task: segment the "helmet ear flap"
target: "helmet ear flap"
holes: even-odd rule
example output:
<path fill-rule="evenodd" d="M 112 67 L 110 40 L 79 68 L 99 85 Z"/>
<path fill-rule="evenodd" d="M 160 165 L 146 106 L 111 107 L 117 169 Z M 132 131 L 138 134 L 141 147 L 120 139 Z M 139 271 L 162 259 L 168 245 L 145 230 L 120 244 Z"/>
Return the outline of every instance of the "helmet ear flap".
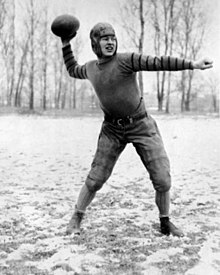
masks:
<path fill-rule="evenodd" d="M 100 39 L 94 38 L 91 39 L 91 44 L 93 52 L 97 55 L 97 57 L 101 58 L 102 56 L 101 48 L 100 46 L 100 42 L 99 44 Z"/>

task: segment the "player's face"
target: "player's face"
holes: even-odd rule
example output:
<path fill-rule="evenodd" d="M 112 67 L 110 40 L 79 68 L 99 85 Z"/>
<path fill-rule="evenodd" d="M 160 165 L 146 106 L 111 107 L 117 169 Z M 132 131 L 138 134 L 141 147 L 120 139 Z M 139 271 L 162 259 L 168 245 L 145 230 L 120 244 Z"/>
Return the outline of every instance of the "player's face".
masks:
<path fill-rule="evenodd" d="M 101 37 L 100 41 L 100 45 L 102 53 L 104 56 L 108 57 L 112 56 L 115 52 L 117 44 L 116 37 L 113 35 L 109 35 L 107 36 Z"/>

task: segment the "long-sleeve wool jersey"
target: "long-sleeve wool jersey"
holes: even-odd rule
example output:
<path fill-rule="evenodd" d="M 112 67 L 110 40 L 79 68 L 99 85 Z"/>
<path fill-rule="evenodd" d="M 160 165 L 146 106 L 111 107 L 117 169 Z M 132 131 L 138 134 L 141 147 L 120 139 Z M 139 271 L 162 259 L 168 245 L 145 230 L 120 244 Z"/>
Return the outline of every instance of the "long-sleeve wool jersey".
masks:
<path fill-rule="evenodd" d="M 118 53 L 112 57 L 102 61 L 100 60 L 93 60 L 88 62 L 83 65 L 78 64 L 73 55 L 70 44 L 63 48 L 63 56 L 66 67 L 69 74 L 72 77 L 80 79 L 87 79 L 91 82 L 100 101 L 101 107 L 103 109 L 104 113 L 116 118 L 126 117 L 132 114 L 136 109 L 140 101 L 140 92 L 135 74 L 139 71 L 164 71 L 162 70 L 175 71 L 189 69 L 193 69 L 192 63 L 184 59 L 166 56 L 158 57 L 148 56 L 135 53 Z"/>

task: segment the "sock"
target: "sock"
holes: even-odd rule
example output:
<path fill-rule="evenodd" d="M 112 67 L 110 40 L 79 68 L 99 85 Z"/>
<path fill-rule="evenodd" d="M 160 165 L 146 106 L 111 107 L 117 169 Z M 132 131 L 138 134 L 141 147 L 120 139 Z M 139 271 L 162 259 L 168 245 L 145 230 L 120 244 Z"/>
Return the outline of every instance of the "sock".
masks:
<path fill-rule="evenodd" d="M 170 200 L 170 195 L 169 191 L 165 192 L 160 192 L 156 191 L 156 195 L 155 199 L 157 206 L 159 210 L 159 216 L 160 218 L 165 217 L 169 217 Z"/>
<path fill-rule="evenodd" d="M 160 217 L 160 220 L 161 224 L 167 224 L 165 223 L 169 222 L 169 217 Z"/>
<path fill-rule="evenodd" d="M 76 207 L 79 212 L 85 212 L 85 211 L 87 207 L 92 201 L 94 198 L 96 194 L 96 192 L 91 192 L 88 188 L 86 184 L 85 183 L 82 187 L 80 192 L 78 198 L 77 202 Z"/>

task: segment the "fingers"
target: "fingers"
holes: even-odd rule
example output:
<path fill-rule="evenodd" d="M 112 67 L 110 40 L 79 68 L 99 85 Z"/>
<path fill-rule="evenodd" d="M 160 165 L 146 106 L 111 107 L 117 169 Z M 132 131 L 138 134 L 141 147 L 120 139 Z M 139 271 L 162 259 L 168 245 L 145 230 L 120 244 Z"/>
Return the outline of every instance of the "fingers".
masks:
<path fill-rule="evenodd" d="M 207 58 L 204 60 L 204 64 L 205 68 L 212 68 L 213 66 L 213 61 L 211 59 Z"/>
<path fill-rule="evenodd" d="M 71 38 L 72 39 L 76 36 L 77 32 L 74 32 L 74 33 L 67 37 L 61 37 L 61 39 L 63 46 L 64 46 L 70 43 Z"/>
<path fill-rule="evenodd" d="M 208 69 L 213 67 L 213 61 L 209 60 L 205 60 L 204 63 L 203 67 L 202 68 L 203 70 Z"/>
<path fill-rule="evenodd" d="M 74 32 L 70 37 L 70 39 L 73 39 L 77 34 L 77 32 Z"/>
<path fill-rule="evenodd" d="M 213 67 L 213 65 L 211 64 L 207 65 L 205 65 L 205 69 L 208 69 Z"/>
<path fill-rule="evenodd" d="M 70 39 L 65 37 L 61 37 L 61 41 L 64 43 L 68 43 L 70 40 Z"/>

